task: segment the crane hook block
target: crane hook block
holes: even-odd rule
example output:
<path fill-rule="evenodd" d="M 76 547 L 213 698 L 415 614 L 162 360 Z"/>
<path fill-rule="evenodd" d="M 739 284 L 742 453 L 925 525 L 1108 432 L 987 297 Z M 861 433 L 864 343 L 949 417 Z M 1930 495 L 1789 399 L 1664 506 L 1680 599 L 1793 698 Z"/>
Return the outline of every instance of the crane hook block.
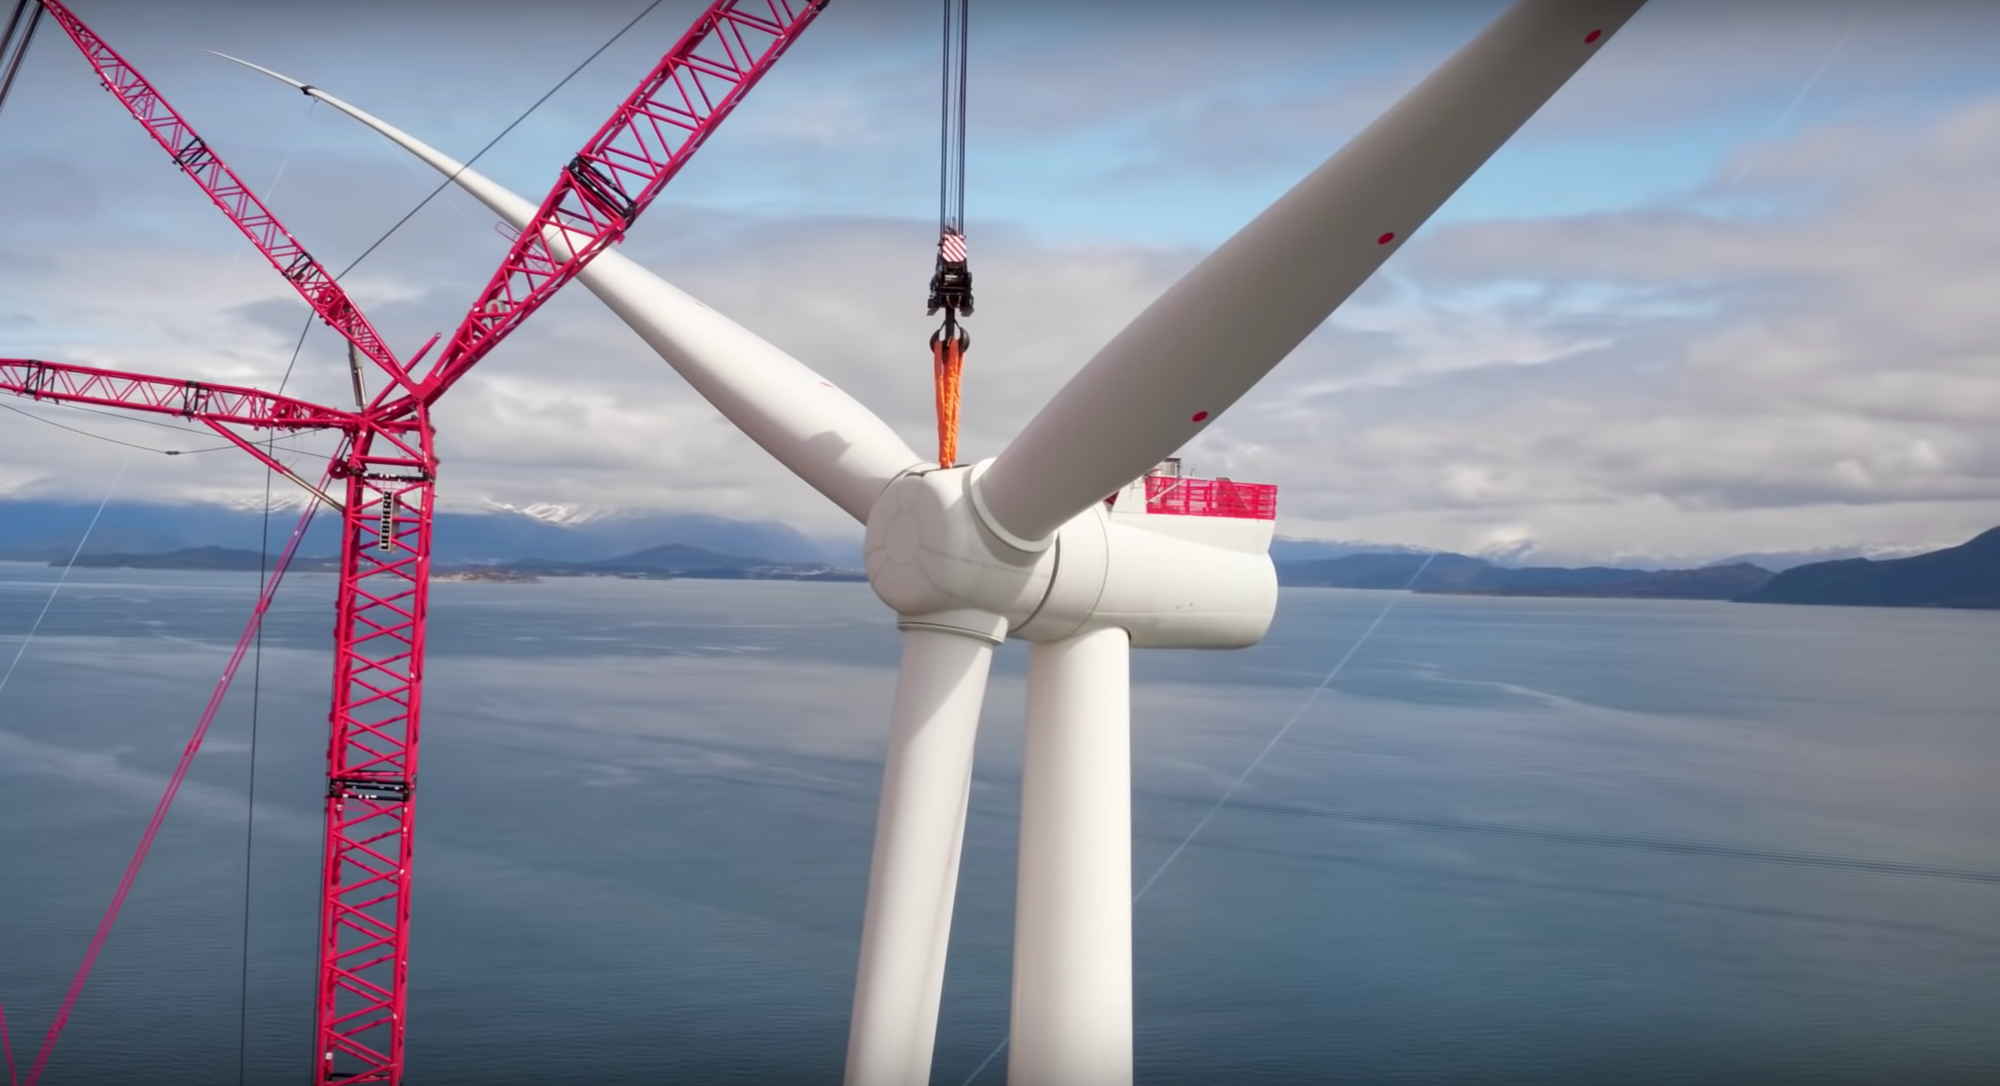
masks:
<path fill-rule="evenodd" d="M 971 275 L 967 261 L 964 235 L 946 231 L 940 240 L 936 268 L 931 282 L 927 313 L 934 316 L 941 308 L 963 316 L 972 316 L 974 304 Z"/>

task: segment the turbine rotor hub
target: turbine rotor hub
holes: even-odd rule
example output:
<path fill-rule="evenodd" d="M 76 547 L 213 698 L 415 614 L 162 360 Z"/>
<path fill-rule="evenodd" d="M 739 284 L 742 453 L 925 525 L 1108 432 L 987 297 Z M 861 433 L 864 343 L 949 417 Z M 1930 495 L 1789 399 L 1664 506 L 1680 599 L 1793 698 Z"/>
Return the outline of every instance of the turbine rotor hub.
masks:
<path fill-rule="evenodd" d="M 1130 634 L 1133 647 L 1236 648 L 1256 643 L 1268 628 L 1276 606 L 1276 574 L 1267 553 L 1268 531 L 1251 541 L 1222 538 L 1194 518 L 1111 511 L 1100 503 L 1069 520 L 1040 549 L 1024 550 L 999 536 L 977 509 L 976 486 L 990 460 L 967 467 L 941 469 L 926 465 L 901 475 L 883 491 L 868 517 L 864 554 L 871 588 L 899 615 L 899 627 L 941 629 L 997 644 L 1010 635 L 1033 641 L 1057 641 L 1096 629 L 1121 628 Z"/>

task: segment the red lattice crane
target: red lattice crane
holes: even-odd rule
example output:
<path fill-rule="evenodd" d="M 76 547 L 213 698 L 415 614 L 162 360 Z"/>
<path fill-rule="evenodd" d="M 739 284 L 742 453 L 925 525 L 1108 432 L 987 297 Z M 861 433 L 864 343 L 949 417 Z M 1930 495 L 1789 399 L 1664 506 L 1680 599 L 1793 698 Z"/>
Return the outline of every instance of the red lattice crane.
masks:
<path fill-rule="evenodd" d="M 151 84 L 59 0 L 41 0 L 113 94 L 330 326 L 387 378 L 371 399 L 356 380 L 356 405 L 337 409 L 259 390 L 35 360 L 0 358 L 0 390 L 42 401 L 131 409 L 199 421 L 312 493 L 343 518 L 325 811 L 320 958 L 316 1005 L 316 1084 L 402 1081 L 413 796 L 417 775 L 436 461 L 429 411 L 436 400 L 606 246 L 617 243 L 652 199 L 820 11 L 826 0 L 715 0 L 571 162 L 429 368 L 420 377 L 414 369 L 438 337 L 405 360 L 398 357 L 337 282 Z M 321 483 L 312 484 L 242 433 L 332 429 L 342 436 Z M 172 793 L 171 787 L 25 1082 L 37 1080 Z M 220 688 L 183 760 L 191 758 L 220 698 Z"/>

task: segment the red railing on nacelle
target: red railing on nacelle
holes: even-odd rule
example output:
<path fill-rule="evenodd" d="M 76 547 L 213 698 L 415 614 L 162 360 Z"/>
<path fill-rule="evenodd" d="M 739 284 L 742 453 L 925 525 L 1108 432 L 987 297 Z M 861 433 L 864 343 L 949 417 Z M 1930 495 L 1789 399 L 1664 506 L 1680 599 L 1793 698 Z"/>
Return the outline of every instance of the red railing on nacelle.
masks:
<path fill-rule="evenodd" d="M 1270 484 L 1239 483 L 1225 478 L 1200 479 L 1160 475 L 1146 477 L 1146 511 L 1151 514 L 1220 517 L 1242 519 L 1275 520 L 1277 487 Z"/>

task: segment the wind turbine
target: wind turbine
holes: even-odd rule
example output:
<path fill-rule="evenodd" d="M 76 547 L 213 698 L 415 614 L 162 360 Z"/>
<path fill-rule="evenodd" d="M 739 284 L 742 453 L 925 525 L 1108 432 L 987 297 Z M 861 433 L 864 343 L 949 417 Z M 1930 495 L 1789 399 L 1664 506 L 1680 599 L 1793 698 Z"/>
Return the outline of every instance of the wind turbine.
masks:
<path fill-rule="evenodd" d="M 1132 1081 L 1132 1028 L 1129 649 L 1236 648 L 1257 643 L 1273 618 L 1277 596 L 1268 522 L 1149 514 L 1135 482 L 1219 417 L 1340 305 L 1636 12 L 1644 0 L 1520 0 L 1360 134 L 1189 272 L 1087 363 L 998 457 L 962 467 L 927 463 L 872 413 L 807 367 L 613 251 L 605 253 L 578 277 L 731 421 L 795 473 L 865 524 L 869 584 L 896 613 L 903 641 L 872 860 L 846 1070 L 849 1086 L 922 1086 L 929 1078 L 978 721 L 994 647 L 1010 635 L 1030 642 L 1008 1080 L 1018 1086 L 1111 1086 Z M 370 126 L 446 174 L 518 230 L 529 224 L 535 206 L 396 128 L 314 87 L 259 68 Z"/>

